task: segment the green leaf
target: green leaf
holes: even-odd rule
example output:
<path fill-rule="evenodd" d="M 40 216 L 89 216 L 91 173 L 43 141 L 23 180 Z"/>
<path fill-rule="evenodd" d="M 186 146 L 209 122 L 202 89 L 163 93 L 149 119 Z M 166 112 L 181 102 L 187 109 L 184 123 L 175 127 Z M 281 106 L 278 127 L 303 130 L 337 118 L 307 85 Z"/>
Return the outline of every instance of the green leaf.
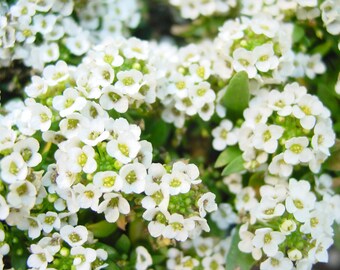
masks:
<path fill-rule="evenodd" d="M 331 149 L 330 148 L 331 156 L 326 160 L 325 164 L 325 168 L 332 171 L 340 171 L 340 140 L 338 139 L 336 139 L 335 143 Z"/>
<path fill-rule="evenodd" d="M 254 263 L 254 259 L 252 258 L 251 254 L 247 254 L 240 251 L 238 247 L 238 243 L 240 242 L 239 231 L 239 227 L 237 227 L 232 238 L 230 249 L 227 255 L 226 262 L 226 270 L 236 270 L 234 269 L 241 270 L 250 270 L 252 267 Z"/>
<path fill-rule="evenodd" d="M 302 27 L 295 24 L 294 26 L 293 33 L 293 43 L 296 43 L 300 41 L 304 36 L 305 35 L 304 30 Z"/>
<path fill-rule="evenodd" d="M 23 256 L 13 255 L 11 257 L 11 265 L 14 269 L 19 270 L 23 270 L 27 269 L 27 257 Z"/>
<path fill-rule="evenodd" d="M 222 152 L 218 157 L 215 163 L 215 168 L 219 168 L 225 166 L 242 153 L 237 146 L 230 146 Z"/>
<path fill-rule="evenodd" d="M 257 172 L 251 175 L 250 179 L 249 180 L 249 186 L 250 186 L 256 189 L 261 187 L 261 186 L 265 184 L 264 179 L 264 175 L 266 174 L 262 171 L 263 172 Z M 303 179 L 305 179 L 304 177 Z"/>
<path fill-rule="evenodd" d="M 119 259 L 120 255 L 117 251 L 117 250 L 113 248 L 113 247 L 103 243 L 99 242 L 98 241 L 95 245 L 95 246 L 98 250 L 100 248 L 105 250 L 108 254 L 108 259 L 113 260 Z"/>
<path fill-rule="evenodd" d="M 334 223 L 333 227 L 335 236 L 334 239 L 334 243 L 335 247 L 339 250 L 337 251 L 340 251 L 340 225 L 336 223 Z"/>
<path fill-rule="evenodd" d="M 117 229 L 117 225 L 114 223 L 110 223 L 105 220 L 103 220 L 99 222 L 93 224 L 87 225 L 87 229 L 93 232 L 94 236 L 97 238 L 104 238 L 112 234 Z"/>
<path fill-rule="evenodd" d="M 241 155 L 235 158 L 226 166 L 222 172 L 222 176 L 226 176 L 231 174 L 233 173 L 237 173 L 243 171 L 245 169 L 243 164 L 244 162 L 244 161 Z"/>
<path fill-rule="evenodd" d="M 331 49 L 333 45 L 333 42 L 331 40 L 327 40 L 326 42 L 321 44 L 317 46 L 312 50 L 311 54 L 315 54 L 318 53 L 322 55 L 323 56 L 327 54 Z"/>
<path fill-rule="evenodd" d="M 232 113 L 227 115 L 233 115 L 241 117 L 243 112 L 248 106 L 249 101 L 250 97 L 249 88 L 249 82 L 247 73 L 244 70 L 235 74 L 230 81 L 225 94 L 222 99 L 222 104 L 226 106 L 227 110 L 228 110 Z"/>
<path fill-rule="evenodd" d="M 164 145 L 167 141 L 171 130 L 171 126 L 160 119 L 157 120 L 153 119 L 149 119 L 151 120 L 146 122 L 146 129 L 145 134 L 149 134 L 150 136 L 146 139 L 150 142 L 151 142 L 154 148 L 157 148 Z"/>
<path fill-rule="evenodd" d="M 127 235 L 123 234 L 121 236 L 116 243 L 115 247 L 120 251 L 123 253 L 127 254 L 129 252 L 131 245 L 130 239 L 129 239 Z"/>

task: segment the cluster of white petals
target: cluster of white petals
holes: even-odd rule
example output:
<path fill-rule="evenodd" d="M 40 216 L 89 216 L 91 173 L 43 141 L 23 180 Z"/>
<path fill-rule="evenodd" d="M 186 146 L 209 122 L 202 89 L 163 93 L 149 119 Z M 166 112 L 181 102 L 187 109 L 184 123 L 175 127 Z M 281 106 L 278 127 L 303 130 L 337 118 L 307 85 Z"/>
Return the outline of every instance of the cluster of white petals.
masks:
<path fill-rule="evenodd" d="M 74 56 L 80 56 L 85 54 L 93 44 L 97 44 L 108 37 L 119 37 L 127 34 L 129 28 L 135 28 L 139 23 L 141 15 L 140 12 L 140 3 L 136 0 L 77 1 L 73 0 L 63 1 L 52 0 L 40 1 L 19 0 L 7 10 L 6 14 L 0 16 L 0 66 L 9 66 L 12 61 L 17 60 L 23 61 L 26 66 L 42 70 L 47 63 L 53 62 L 63 57 L 68 53 Z M 113 4 L 116 8 L 110 8 Z"/>

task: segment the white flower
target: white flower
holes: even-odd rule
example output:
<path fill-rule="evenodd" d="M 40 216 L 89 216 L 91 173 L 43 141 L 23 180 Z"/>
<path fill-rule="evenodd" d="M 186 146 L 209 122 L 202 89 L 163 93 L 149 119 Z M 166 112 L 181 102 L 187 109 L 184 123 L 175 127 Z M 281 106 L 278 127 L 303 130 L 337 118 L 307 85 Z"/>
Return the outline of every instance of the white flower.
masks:
<path fill-rule="evenodd" d="M 233 126 L 231 121 L 230 121 L 226 119 L 221 122 L 219 126 L 213 129 L 212 134 L 214 138 L 213 143 L 213 148 L 219 151 L 224 150 L 228 145 L 232 145 L 236 144 L 238 140 L 235 131 L 232 131 Z"/>
<path fill-rule="evenodd" d="M 132 193 L 136 193 L 138 194 L 142 193 L 145 189 L 146 167 L 142 164 L 137 162 L 132 164 L 127 164 L 122 167 L 119 172 L 119 174 L 123 181 L 123 184 L 122 191 L 128 194 Z"/>
<path fill-rule="evenodd" d="M 68 65 L 63 61 L 59 61 L 55 64 L 57 65 L 50 65 L 44 68 L 43 73 L 43 77 L 46 81 L 46 83 L 50 86 L 54 86 L 61 82 L 66 80 L 69 76 L 69 74 Z"/>
<path fill-rule="evenodd" d="M 91 123 L 87 122 L 80 130 L 79 135 L 79 139 L 84 143 L 87 145 L 91 146 L 95 146 L 101 142 L 105 140 L 110 136 L 109 132 L 105 130 L 105 123 L 102 119 L 102 121 L 98 120 L 99 121 L 91 121 Z"/>
<path fill-rule="evenodd" d="M 280 227 L 280 231 L 285 235 L 288 235 L 295 231 L 297 227 L 297 226 L 296 222 L 292 219 L 286 219 L 281 223 Z"/>
<path fill-rule="evenodd" d="M 262 252 L 260 248 L 255 248 L 252 242 L 254 238 L 254 234 L 248 231 L 248 223 L 244 223 L 246 224 L 241 225 L 239 232 L 240 240 L 242 240 L 238 243 L 238 247 L 240 250 L 241 251 L 245 253 L 252 253 L 252 255 L 255 260 L 259 260 L 262 256 Z"/>
<path fill-rule="evenodd" d="M 211 89 L 211 87 L 209 83 L 204 81 L 205 82 L 200 82 L 196 85 L 189 89 L 189 94 L 192 101 L 197 108 L 201 108 L 207 103 L 211 103 L 215 101 L 216 96 L 215 92 Z"/>
<path fill-rule="evenodd" d="M 5 182 L 9 184 L 13 183 L 17 181 L 21 181 L 25 179 L 27 175 L 28 171 L 27 165 L 26 163 L 20 154 L 16 152 L 14 152 L 9 155 L 2 158 L 0 162 L 1 170 L 1 179 Z"/>
<path fill-rule="evenodd" d="M 123 185 L 122 179 L 121 178 L 116 172 L 112 171 L 105 171 L 101 172 L 97 172 L 94 176 L 93 180 L 93 184 L 97 186 L 102 192 L 109 192 L 113 191 L 118 192 L 120 191 Z"/>
<path fill-rule="evenodd" d="M 278 31 L 280 26 L 278 21 L 273 19 L 268 16 L 269 17 L 263 16 L 259 16 L 255 18 L 254 18 L 250 24 L 250 27 L 254 32 L 255 33 L 259 35 L 263 34 L 268 37 L 270 38 L 274 38 Z"/>
<path fill-rule="evenodd" d="M 111 140 L 107 143 L 106 148 L 108 154 L 124 164 L 126 164 L 132 161 L 137 155 L 141 147 L 140 143 L 138 141 L 133 134 L 126 132 L 126 133 L 119 134 L 117 139 Z"/>
<path fill-rule="evenodd" d="M 300 119 L 300 123 L 302 127 L 309 130 L 313 128 L 316 122 L 316 117 L 314 116 L 317 116 L 321 114 L 324 108 L 322 104 L 318 98 L 309 94 L 306 94 L 298 100 L 297 105 L 295 105 L 294 104 L 292 113 L 296 118 Z"/>
<path fill-rule="evenodd" d="M 190 219 L 184 219 L 183 215 L 177 214 L 173 214 L 169 217 L 168 222 L 168 224 L 164 230 L 163 232 L 163 236 L 167 238 L 173 239 L 173 238 L 177 240 L 178 241 L 184 241 L 188 238 L 189 232 L 190 231 L 194 229 L 195 225 L 194 221 Z"/>
<path fill-rule="evenodd" d="M 45 233 L 50 233 L 53 229 L 59 230 L 60 226 L 60 218 L 59 218 L 57 213 L 49 211 L 45 214 L 39 214 L 38 217 L 37 217 L 40 222 L 42 226 L 42 228 Z"/>
<path fill-rule="evenodd" d="M 324 63 L 322 62 L 320 54 L 315 54 L 311 56 L 310 56 L 305 67 L 305 72 L 308 78 L 309 77 L 310 79 L 314 79 L 316 75 L 317 74 L 321 74 L 325 72 L 326 71 L 326 67 Z"/>
<path fill-rule="evenodd" d="M 141 86 L 141 82 L 143 78 L 143 74 L 140 71 L 133 69 L 125 71 L 120 71 L 117 73 L 117 77 L 118 81 L 115 83 L 114 87 L 118 89 L 123 93 L 129 95 L 133 95 L 137 94 Z"/>
<path fill-rule="evenodd" d="M 89 33 L 86 31 L 81 31 L 75 36 L 65 38 L 65 44 L 72 54 L 79 56 L 87 52 L 90 48 L 91 44 L 89 40 Z"/>
<path fill-rule="evenodd" d="M 268 258 L 268 259 L 261 263 L 260 268 L 260 270 L 275 270 L 273 269 L 282 270 L 289 270 L 293 269 L 293 265 L 292 261 L 288 258 L 284 257 L 284 255 L 280 250 L 276 255 Z"/>
<path fill-rule="evenodd" d="M 0 220 L 4 220 L 8 217 L 9 213 L 9 207 L 6 201 L 2 195 L 0 195 Z"/>
<path fill-rule="evenodd" d="M 148 209 L 152 209 L 158 206 L 161 209 L 166 210 L 168 209 L 169 201 L 169 193 L 167 189 L 155 183 L 148 183 L 145 189 L 145 193 L 147 196 L 142 199 L 141 203 L 143 208 Z"/>
<path fill-rule="evenodd" d="M 115 74 L 113 69 L 110 65 L 105 63 L 94 67 L 91 71 L 93 75 L 93 80 L 95 80 L 97 84 L 103 87 L 109 86 L 113 82 Z"/>
<path fill-rule="evenodd" d="M 247 50 L 243 48 L 239 48 L 233 51 L 233 61 L 232 63 L 234 68 L 236 72 L 245 71 L 247 72 L 249 78 L 253 78 L 257 75 L 257 70 L 255 66 L 256 60 L 257 60 L 255 55 L 254 52 Z"/>
<path fill-rule="evenodd" d="M 97 212 L 99 213 L 103 213 L 103 211 L 105 215 L 105 219 L 109 222 L 113 223 L 117 221 L 121 212 L 123 214 L 128 214 L 130 211 L 130 206 L 127 200 L 120 195 L 120 194 L 111 193 L 107 193 L 105 194 L 104 195 L 104 200 L 98 207 Z"/>
<path fill-rule="evenodd" d="M 60 112 L 60 116 L 64 117 L 71 114 L 76 111 L 80 111 L 86 104 L 86 100 L 85 98 L 80 96 L 78 91 L 76 89 L 72 88 L 68 88 L 64 90 L 63 95 L 53 97 L 53 107 Z"/>
<path fill-rule="evenodd" d="M 27 106 L 28 111 L 24 111 L 24 113 L 27 113 L 27 117 L 29 117 L 29 123 L 30 127 L 34 130 L 46 131 L 50 128 L 51 124 L 52 114 L 51 110 L 48 107 L 36 102 L 31 99 L 26 99 L 25 102 Z"/>
<path fill-rule="evenodd" d="M 229 191 L 235 194 L 239 193 L 241 191 L 242 187 L 242 175 L 240 174 L 238 174 L 234 173 L 236 174 L 231 174 L 227 176 L 224 177 L 222 181 L 228 187 Z"/>
<path fill-rule="evenodd" d="M 143 214 L 143 218 L 148 221 L 150 221 L 148 225 L 148 230 L 151 236 L 156 237 L 157 237 L 161 236 L 164 230 L 167 225 L 167 222 L 170 216 L 170 213 L 166 210 L 161 209 L 158 207 L 154 207 L 156 208 L 151 208 L 146 210 Z"/>
<path fill-rule="evenodd" d="M 276 151 L 278 144 L 278 139 L 283 135 L 284 129 L 280 126 L 276 125 L 272 125 L 268 126 L 265 124 L 260 123 L 255 127 L 253 140 L 253 144 L 256 149 L 260 149 L 265 151 L 268 153 L 273 153 Z"/>
<path fill-rule="evenodd" d="M 38 76 L 33 76 L 31 80 L 32 80 L 32 83 L 25 88 L 25 91 L 29 97 L 35 98 L 46 93 L 48 88 L 46 81 L 42 78 Z"/>
<path fill-rule="evenodd" d="M 285 146 L 286 150 L 283 154 L 283 158 L 286 163 L 289 164 L 295 165 L 301 162 L 303 163 L 308 162 L 312 159 L 312 152 L 310 148 L 308 148 L 309 142 L 308 138 L 306 137 L 293 137 L 285 142 Z"/>
<path fill-rule="evenodd" d="M 328 122 L 321 121 L 316 124 L 314 128 L 314 135 L 312 138 L 311 144 L 314 150 L 320 151 L 324 154 L 329 156 L 330 154 L 329 149 L 334 145 L 335 141 L 335 134 L 330 123 L 329 125 Z"/>
<path fill-rule="evenodd" d="M 197 184 L 201 182 L 201 180 L 197 179 L 199 176 L 199 171 L 198 167 L 194 164 L 187 164 L 181 161 L 178 161 L 174 163 L 172 168 L 172 172 L 180 172 L 186 174 L 190 179 L 192 184 Z"/>
<path fill-rule="evenodd" d="M 230 225 L 235 224 L 237 221 L 237 216 L 233 210 L 230 204 L 226 203 L 223 203 L 219 204 L 217 211 L 213 212 L 211 216 L 211 219 L 216 223 L 218 227 L 222 230 L 226 229 L 230 227 Z"/>
<path fill-rule="evenodd" d="M 30 209 L 33 208 L 34 204 L 35 204 L 37 191 L 35 187 L 31 182 L 25 180 L 23 181 L 17 181 L 11 184 L 9 187 L 10 192 L 7 195 L 7 199 L 8 203 L 11 207 L 18 208 L 26 208 Z"/>
<path fill-rule="evenodd" d="M 242 189 L 242 190 L 238 195 L 237 193 L 236 202 L 236 208 L 239 212 L 242 209 L 248 211 L 256 207 L 257 203 L 258 203 L 256 198 L 255 197 L 255 192 L 253 188 L 251 187 L 246 187 Z"/>
<path fill-rule="evenodd" d="M 88 239 L 88 231 L 86 227 L 81 225 L 74 227 L 70 225 L 64 225 L 60 230 L 60 234 L 61 238 L 65 241 L 72 247 L 80 246 L 84 244 Z"/>
<path fill-rule="evenodd" d="M 285 211 L 285 207 L 282 203 L 278 203 L 274 200 L 270 198 L 264 197 L 263 197 L 255 210 L 256 214 L 255 214 L 258 219 L 263 220 L 271 219 L 275 217 L 279 217 L 282 216 Z"/>
<path fill-rule="evenodd" d="M 161 186 L 164 188 L 169 190 L 169 194 L 172 195 L 176 195 L 182 193 L 187 193 L 190 189 L 191 184 L 190 183 L 190 178 L 185 174 L 179 171 L 174 171 L 170 174 L 168 173 L 162 176 L 161 183 L 162 181 Z"/>
<path fill-rule="evenodd" d="M 276 255 L 278 251 L 278 245 L 282 243 L 285 239 L 285 235 L 280 232 L 274 231 L 270 228 L 260 228 L 255 231 L 255 235 L 252 241 L 253 245 L 257 248 L 262 248 L 264 252 L 266 255 L 271 257 Z"/>
<path fill-rule="evenodd" d="M 124 96 L 122 91 L 118 88 L 115 87 L 111 85 L 108 85 L 102 89 L 103 94 L 100 98 L 99 102 L 102 107 L 106 110 L 110 110 L 113 109 L 120 113 L 124 113 L 128 110 L 129 102 L 128 98 Z"/>
<path fill-rule="evenodd" d="M 20 153 L 27 165 L 27 166 L 31 167 L 35 167 L 36 166 L 41 162 L 42 158 L 40 154 L 38 153 L 39 147 L 39 142 L 34 138 L 26 138 L 28 139 L 21 140 L 16 143 L 13 148 L 14 151 Z"/>
<path fill-rule="evenodd" d="M 136 248 L 137 258 L 135 268 L 137 270 L 145 270 L 150 266 L 152 265 L 152 258 L 148 251 L 145 247 L 141 246 L 139 246 Z"/>
<path fill-rule="evenodd" d="M 91 183 L 90 183 L 85 186 L 83 184 L 79 183 L 78 184 L 73 187 L 73 188 L 76 193 L 77 198 L 80 208 L 86 208 L 84 209 L 90 208 L 95 211 L 97 210 L 99 202 L 99 198 L 101 197 L 102 193 L 97 186 L 96 186 Z"/>
<path fill-rule="evenodd" d="M 289 194 L 286 200 L 285 204 L 287 212 L 292 213 L 297 220 L 301 222 L 305 222 L 309 219 L 310 215 L 310 210 L 314 208 L 315 203 L 316 199 L 314 193 L 310 192 L 310 185 L 308 181 L 302 180 L 298 181 L 292 177 L 289 181 Z"/>
<path fill-rule="evenodd" d="M 152 144 L 149 142 L 145 140 L 143 140 L 139 142 L 139 143 L 141 147 L 139 151 L 135 160 L 142 164 L 147 168 L 149 168 L 150 167 L 152 163 L 153 153 L 152 154 L 153 149 Z"/>
<path fill-rule="evenodd" d="M 88 119 L 80 114 L 81 113 L 72 113 L 65 118 L 60 121 L 59 126 L 61 134 L 67 138 L 71 138 L 78 137 L 78 136 L 80 132 L 84 127 L 89 126 Z"/>
<path fill-rule="evenodd" d="M 209 214 L 210 213 L 217 210 L 217 205 L 215 201 L 216 196 L 215 194 L 211 192 L 208 192 L 204 194 L 198 199 L 197 204 L 199 208 L 199 212 L 201 217 L 205 217 L 208 211 Z"/>
<path fill-rule="evenodd" d="M 32 254 L 28 257 L 27 261 L 27 265 L 30 267 L 41 270 L 46 269 L 49 262 L 50 262 L 53 260 L 53 256 L 45 249 L 36 244 L 32 244 L 30 247 L 30 250 Z"/>
<path fill-rule="evenodd" d="M 270 70 L 276 69 L 279 63 L 278 57 L 274 54 L 273 44 L 271 43 L 267 43 L 260 46 L 255 47 L 253 51 L 255 58 L 257 59 L 255 64 L 257 69 L 262 72 L 266 72 Z"/>
<path fill-rule="evenodd" d="M 300 231 L 306 234 L 311 234 L 312 238 L 316 239 L 322 235 L 326 235 L 330 236 L 333 235 L 332 225 L 333 221 L 333 217 L 328 216 L 328 213 L 322 209 L 323 205 L 319 205 L 319 209 L 312 211 L 307 221 L 300 227 Z"/>
<path fill-rule="evenodd" d="M 81 148 L 77 147 L 74 147 L 69 150 L 70 162 L 69 167 L 72 172 L 77 173 L 81 172 L 82 170 L 86 173 L 93 173 L 97 168 L 97 164 L 95 159 L 94 158 L 95 154 L 94 150 L 91 146 L 85 145 Z"/>
<path fill-rule="evenodd" d="M 148 56 L 149 51 L 148 50 L 148 43 L 145 41 L 143 41 L 134 37 L 130 37 L 132 38 L 128 39 L 127 43 L 123 50 L 123 54 L 129 59 L 134 58 L 142 60 L 146 60 Z"/>
<path fill-rule="evenodd" d="M 269 172 L 274 175 L 278 175 L 281 177 L 287 177 L 291 175 L 293 170 L 293 166 L 290 164 L 285 162 L 283 153 L 280 154 L 275 156 L 274 156 L 271 162 L 268 167 Z"/>
<path fill-rule="evenodd" d="M 332 238 L 330 237 L 324 236 L 320 236 L 316 241 L 315 246 L 311 249 L 310 249 L 308 253 L 308 258 L 312 261 L 328 263 L 328 254 L 327 250 L 334 242 Z"/>
<path fill-rule="evenodd" d="M 275 111 L 277 111 L 278 115 L 283 116 L 287 116 L 291 114 L 292 110 L 292 105 L 295 101 L 295 97 L 293 93 L 291 92 L 286 91 L 280 92 L 279 91 L 274 89 L 275 90 L 270 91 L 268 95 L 268 107 L 274 110 Z"/>
<path fill-rule="evenodd" d="M 217 253 L 210 256 L 204 257 L 204 259 L 202 261 L 202 267 L 203 265 L 204 269 L 217 270 L 221 270 L 225 269 L 224 265 L 225 263 L 225 259 L 221 254 Z"/>
<path fill-rule="evenodd" d="M 3 230 L 1 228 L 0 230 L 0 241 L 1 245 L 0 250 L 0 255 L 4 256 L 8 254 L 10 250 L 10 249 L 9 245 L 5 242 L 5 234 Z"/>
<path fill-rule="evenodd" d="M 77 247 L 72 247 L 71 252 L 70 252 L 73 257 L 74 255 L 73 265 L 76 266 L 76 269 L 80 269 L 83 270 L 87 269 L 91 269 L 91 263 L 95 261 L 96 257 L 96 252 L 94 249 L 90 248 L 85 248 L 81 246 L 75 246 Z"/>

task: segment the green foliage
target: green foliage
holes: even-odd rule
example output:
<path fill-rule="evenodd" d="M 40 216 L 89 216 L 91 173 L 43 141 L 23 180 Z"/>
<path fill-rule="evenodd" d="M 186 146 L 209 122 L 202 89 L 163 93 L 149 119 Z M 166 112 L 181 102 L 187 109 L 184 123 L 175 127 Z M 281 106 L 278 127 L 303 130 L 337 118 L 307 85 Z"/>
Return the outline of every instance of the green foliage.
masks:
<path fill-rule="evenodd" d="M 235 74 L 230 81 L 225 94 L 222 100 L 222 104 L 227 108 L 228 116 L 232 117 L 235 116 L 242 117 L 243 112 L 248 106 L 249 101 L 250 97 L 249 86 L 248 74 L 244 71 L 242 71 Z"/>
<path fill-rule="evenodd" d="M 120 238 L 117 240 L 116 245 L 115 245 L 118 250 L 124 253 L 128 253 L 130 249 L 131 245 L 131 242 L 128 236 L 124 234 L 122 234 Z"/>
<path fill-rule="evenodd" d="M 245 170 L 243 163 L 244 163 L 243 159 L 241 155 L 239 155 L 239 156 L 235 158 L 226 166 L 222 172 L 222 176 L 227 176 L 231 174 L 240 172 L 244 170 Z"/>
<path fill-rule="evenodd" d="M 87 228 L 88 230 L 92 231 L 95 237 L 99 238 L 103 238 L 107 237 L 117 230 L 117 225 L 114 223 L 110 223 L 105 220 L 103 220 L 96 223 L 88 225 Z"/>
<path fill-rule="evenodd" d="M 328 170 L 335 171 L 340 171 L 340 140 L 338 139 L 337 139 L 335 144 L 331 150 L 331 155 L 327 161 L 325 165 L 325 166 Z"/>
<path fill-rule="evenodd" d="M 237 146 L 229 146 L 219 155 L 215 163 L 215 168 L 219 168 L 225 166 L 237 157 L 242 153 Z"/>
<path fill-rule="evenodd" d="M 240 242 L 239 231 L 239 227 L 237 227 L 234 232 L 234 234 L 232 238 L 230 249 L 227 256 L 226 263 L 226 270 L 236 270 L 234 269 L 243 270 L 250 270 L 252 267 L 254 263 L 254 259 L 252 258 L 251 254 L 247 254 L 240 251 L 238 247 L 238 243 Z"/>

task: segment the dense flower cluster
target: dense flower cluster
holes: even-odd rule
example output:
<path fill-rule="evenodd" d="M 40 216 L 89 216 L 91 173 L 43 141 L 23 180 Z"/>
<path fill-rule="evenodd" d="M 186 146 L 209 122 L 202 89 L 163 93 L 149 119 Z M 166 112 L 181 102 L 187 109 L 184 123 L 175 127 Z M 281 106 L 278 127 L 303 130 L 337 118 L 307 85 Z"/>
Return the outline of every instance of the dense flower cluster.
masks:
<path fill-rule="evenodd" d="M 292 38 L 293 24 L 281 22 L 269 16 L 258 15 L 251 18 L 241 17 L 241 19 L 229 20 L 220 28 L 219 34 L 216 40 L 216 48 L 221 58 L 225 61 L 223 74 L 227 78 L 232 76 L 233 72 L 246 71 L 249 78 L 253 78 L 262 83 L 277 83 L 286 81 L 288 77 L 302 77 L 306 75 L 310 78 L 314 78 L 316 74 L 320 74 L 325 72 L 325 67 L 321 60 L 321 55 L 316 54 L 311 56 L 301 53 L 295 53 L 292 49 Z"/>
<path fill-rule="evenodd" d="M 242 1 L 241 13 L 245 15 L 252 16 L 262 13 L 268 14 L 275 17 L 276 19 L 283 20 L 295 16 L 299 20 L 311 20 L 316 19 L 321 16 L 323 22 L 328 32 L 334 35 L 338 35 L 340 30 L 339 17 L 339 9 L 337 8 L 340 4 L 338 0 L 330 0 L 324 1 L 310 0 L 306 1 L 302 0 L 296 0 L 292 1 L 288 0 L 260 0 L 255 2 L 250 0 L 245 0 L 247 1 Z"/>
<path fill-rule="evenodd" d="M 236 204 L 237 210 L 244 214 L 243 219 L 244 224 L 240 228 L 239 235 L 241 239 L 238 246 L 241 251 L 247 253 L 251 253 L 254 259 L 261 262 L 260 269 L 295 269 L 294 266 L 298 269 L 311 269 L 311 266 L 317 262 L 328 262 L 328 254 L 327 249 L 333 244 L 333 230 L 332 226 L 334 222 L 340 223 L 340 217 L 337 208 L 340 202 L 340 196 L 334 194 L 330 188 L 331 178 L 327 175 L 323 175 L 316 179 L 312 189 L 310 182 L 303 180 L 289 179 L 289 182 L 283 181 L 273 185 L 265 185 L 261 186 L 258 197 L 253 187 L 246 187 L 237 195 Z"/>
<path fill-rule="evenodd" d="M 2 117 L 1 128 L 1 175 L 4 187 L 1 194 L 1 219 L 11 226 L 16 226 L 21 230 L 27 231 L 32 240 L 44 235 L 36 244 L 32 244 L 30 249 L 32 254 L 27 261 L 29 267 L 44 269 L 49 263 L 52 267 L 57 267 L 57 262 L 53 259 L 63 255 L 65 245 L 71 247 L 70 254 L 74 260 L 72 264 L 78 269 L 104 261 L 107 256 L 106 251 L 91 249 L 92 237 L 87 228 L 78 224 L 77 212 L 81 209 L 90 209 L 98 214 L 103 213 L 107 222 L 116 223 L 121 215 L 128 215 L 133 209 L 143 207 L 145 211 L 142 217 L 149 222 L 149 233 L 155 237 L 162 236 L 180 241 L 196 236 L 203 231 L 210 231 L 205 217 L 206 213 L 216 210 L 215 195 L 207 191 L 201 183 L 197 166 L 179 161 L 170 166 L 152 162 L 152 145 L 148 142 L 140 139 L 142 129 L 123 118 L 113 118 L 110 114 L 115 112 L 126 112 L 129 104 L 139 105 L 154 101 L 149 93 L 153 96 L 152 77 L 148 72 L 152 69 L 145 61 L 147 57 L 147 43 L 133 38 L 100 46 L 91 51 L 82 64 L 77 67 L 68 66 L 65 62 L 60 61 L 45 68 L 42 77 L 33 77 L 33 83 L 26 88 L 27 98 L 24 103 L 20 101 L 13 102 L 6 105 L 7 114 Z M 42 158 L 50 160 L 46 169 L 41 165 Z M 36 212 L 43 204 L 45 211 Z M 39 142 L 35 136 L 40 136 L 43 140 Z M 101 262 L 94 270 L 103 267 Z"/>
<path fill-rule="evenodd" d="M 85 54 L 90 48 L 92 44 L 98 44 L 98 42 L 107 38 L 112 37 L 125 35 L 129 28 L 135 28 L 140 21 L 139 4 L 136 0 L 77 1 L 78 0 L 60 1 L 51 0 L 45 1 L 38 1 L 20 0 L 14 5 L 10 7 L 6 14 L 0 17 L 0 66 L 8 66 L 14 60 L 22 60 L 26 66 L 31 66 L 36 69 L 42 70 L 47 63 L 56 61 L 61 58 L 65 58 L 67 54 L 78 56 Z M 108 8 L 113 4 L 116 8 Z"/>
<path fill-rule="evenodd" d="M 283 177 L 288 177 L 292 174 L 294 167 L 298 165 L 309 166 L 310 170 L 315 173 L 319 172 L 321 165 L 330 154 L 329 148 L 335 143 L 335 134 L 332 128 L 332 124 L 329 111 L 316 96 L 308 94 L 306 88 L 295 83 L 285 85 L 283 92 L 281 92 L 275 89 L 270 91 L 263 90 L 254 98 L 250 102 L 249 108 L 244 111 L 244 122 L 240 128 L 232 128 L 232 124 L 226 120 L 222 121 L 219 127 L 215 128 L 213 132 L 214 139 L 213 145 L 216 150 L 222 150 L 229 145 L 235 144 L 238 136 L 238 143 L 240 148 L 243 152 L 242 156 L 245 163 L 244 167 L 250 170 L 262 170 L 266 168 L 263 166 L 268 164 L 269 173 Z"/>
<path fill-rule="evenodd" d="M 226 256 L 229 250 L 230 244 L 230 238 L 222 240 L 214 237 L 197 237 L 191 241 L 187 241 L 182 245 L 181 249 L 173 248 L 169 249 L 167 256 L 167 269 L 171 270 L 182 269 L 184 270 L 199 269 L 220 270 L 225 269 L 226 260 Z"/>
<path fill-rule="evenodd" d="M 155 2 L 132 0 L 9 0 L 0 4 L 0 77 L 5 103 L 0 110 L 0 268 L 40 270 L 159 269 L 202 269 L 221 270 L 225 268 L 303 270 L 311 269 L 316 262 L 328 262 L 328 251 L 337 237 L 336 229 L 340 222 L 340 196 L 337 192 L 340 171 L 338 134 L 340 130 L 339 105 L 340 83 L 339 62 L 340 0 L 229 0 L 164 0 Z M 159 39 L 146 41 L 131 35 L 133 28 L 136 35 Z"/>
<path fill-rule="evenodd" d="M 201 16 L 209 16 L 219 14 L 219 15 L 223 14 L 227 14 L 230 10 L 230 9 L 235 8 L 237 4 L 237 0 L 231 0 L 227 1 L 219 0 L 197 1 L 189 0 L 169 0 L 170 4 L 176 7 L 180 10 L 181 16 L 188 19 L 195 19 Z"/>

